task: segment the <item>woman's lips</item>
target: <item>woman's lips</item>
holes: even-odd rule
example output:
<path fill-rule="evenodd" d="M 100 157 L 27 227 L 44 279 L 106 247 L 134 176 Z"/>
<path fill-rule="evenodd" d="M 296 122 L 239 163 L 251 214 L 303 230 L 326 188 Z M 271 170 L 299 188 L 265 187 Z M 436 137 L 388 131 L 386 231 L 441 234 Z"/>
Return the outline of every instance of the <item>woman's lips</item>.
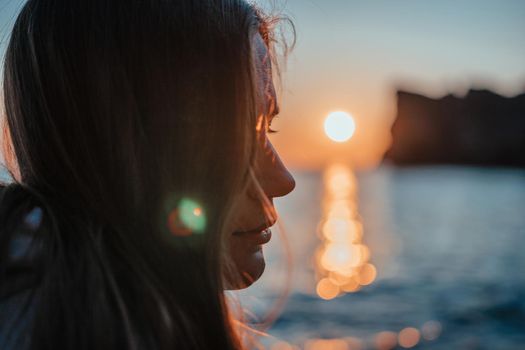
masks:
<path fill-rule="evenodd" d="M 256 230 L 241 232 L 234 232 L 233 235 L 240 238 L 246 239 L 250 241 L 255 244 L 260 245 L 268 243 L 271 240 L 272 232 L 270 228 L 268 228 L 261 231 L 260 230 Z"/>

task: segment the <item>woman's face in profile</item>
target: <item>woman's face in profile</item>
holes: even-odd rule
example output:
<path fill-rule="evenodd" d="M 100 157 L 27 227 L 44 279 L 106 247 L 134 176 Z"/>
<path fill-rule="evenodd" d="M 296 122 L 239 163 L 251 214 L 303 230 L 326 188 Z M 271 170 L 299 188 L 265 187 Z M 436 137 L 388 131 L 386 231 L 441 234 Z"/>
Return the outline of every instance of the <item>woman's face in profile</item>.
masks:
<path fill-rule="evenodd" d="M 242 280 L 233 282 L 232 288 L 244 288 L 249 286 L 261 276 L 265 267 L 265 263 L 262 246 L 270 240 L 272 233 L 267 227 L 272 226 L 275 222 L 277 217 L 273 204 L 273 198 L 283 196 L 291 192 L 295 186 L 295 181 L 282 162 L 268 137 L 267 129 L 272 119 L 278 112 L 277 102 L 275 90 L 272 80 L 271 67 L 271 59 L 264 41 L 258 33 L 252 40 L 257 75 L 258 89 L 257 114 L 259 119 L 261 115 L 269 116 L 262 126 L 258 122 L 258 150 L 255 163 L 254 173 L 268 199 L 271 206 L 272 217 L 268 218 L 257 194 L 255 186 L 251 184 L 246 192 L 241 194 L 237 202 L 234 221 L 232 225 L 231 233 L 227 237 L 232 259 Z"/>

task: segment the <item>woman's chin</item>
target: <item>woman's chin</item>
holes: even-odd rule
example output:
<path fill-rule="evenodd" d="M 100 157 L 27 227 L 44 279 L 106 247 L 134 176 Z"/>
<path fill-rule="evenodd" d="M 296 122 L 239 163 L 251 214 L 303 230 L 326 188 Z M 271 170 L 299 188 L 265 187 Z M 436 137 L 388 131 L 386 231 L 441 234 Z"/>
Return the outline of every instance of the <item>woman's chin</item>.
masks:
<path fill-rule="evenodd" d="M 265 269 L 265 261 L 262 246 L 258 244 L 256 247 L 233 243 L 231 247 L 232 257 L 236 269 L 235 278 L 228 278 L 228 289 L 234 290 L 235 289 L 243 289 L 249 287 L 261 277 Z"/>
<path fill-rule="evenodd" d="M 241 266 L 238 266 L 239 271 L 241 271 L 242 278 L 245 286 L 243 288 L 249 287 L 251 285 L 261 277 L 265 269 L 265 261 L 262 247 L 258 247 L 260 248 L 248 258 L 247 261 L 244 261 Z"/>

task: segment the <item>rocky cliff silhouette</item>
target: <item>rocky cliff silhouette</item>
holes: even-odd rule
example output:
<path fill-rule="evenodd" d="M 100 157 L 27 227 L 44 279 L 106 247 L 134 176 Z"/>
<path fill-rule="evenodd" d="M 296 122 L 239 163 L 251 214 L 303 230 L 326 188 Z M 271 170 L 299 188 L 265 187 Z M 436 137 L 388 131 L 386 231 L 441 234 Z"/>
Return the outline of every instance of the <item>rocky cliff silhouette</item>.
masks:
<path fill-rule="evenodd" d="M 448 95 L 440 99 L 434 99 L 413 93 L 402 91 L 397 91 L 397 116 L 392 128 L 393 143 L 384 158 L 398 164 L 442 163 L 509 166 L 525 167 L 525 93 L 511 98 L 507 98 L 486 90 L 470 90 L 464 98 Z"/>

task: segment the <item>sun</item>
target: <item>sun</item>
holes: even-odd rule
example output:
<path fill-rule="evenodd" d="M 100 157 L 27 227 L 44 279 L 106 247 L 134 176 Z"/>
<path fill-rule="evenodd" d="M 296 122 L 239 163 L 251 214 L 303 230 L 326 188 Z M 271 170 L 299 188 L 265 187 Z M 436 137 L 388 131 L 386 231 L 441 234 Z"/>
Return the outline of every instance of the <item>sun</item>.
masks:
<path fill-rule="evenodd" d="M 327 136 L 332 140 L 336 142 L 343 142 L 347 141 L 353 137 L 356 127 L 355 122 L 353 118 L 349 113 L 341 111 L 337 111 L 329 114 L 326 118 L 324 124 L 324 129 Z"/>

